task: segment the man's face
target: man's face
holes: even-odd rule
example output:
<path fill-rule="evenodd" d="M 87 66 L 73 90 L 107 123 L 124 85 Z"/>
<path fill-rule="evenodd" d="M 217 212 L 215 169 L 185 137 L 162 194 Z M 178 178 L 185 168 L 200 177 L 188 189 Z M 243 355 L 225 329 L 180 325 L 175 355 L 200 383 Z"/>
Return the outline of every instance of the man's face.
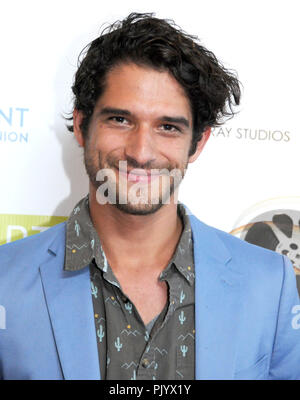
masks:
<path fill-rule="evenodd" d="M 180 182 L 178 170 L 183 178 L 188 162 L 194 161 L 198 155 L 198 149 L 192 157 L 188 156 L 192 138 L 192 114 L 188 99 L 179 83 L 166 71 L 161 72 L 147 67 L 142 67 L 132 63 L 116 66 L 108 73 L 104 92 L 97 102 L 89 126 L 87 138 L 83 140 L 82 134 L 78 127 L 82 116 L 79 112 L 74 112 L 75 132 L 77 139 L 84 147 L 84 153 L 86 169 L 91 183 L 98 193 L 104 183 L 99 180 L 98 170 L 109 169 L 112 173 L 106 180 L 106 193 L 111 190 L 116 192 L 115 206 L 127 213 L 141 215 L 152 213 L 156 211 L 172 197 Z"/>

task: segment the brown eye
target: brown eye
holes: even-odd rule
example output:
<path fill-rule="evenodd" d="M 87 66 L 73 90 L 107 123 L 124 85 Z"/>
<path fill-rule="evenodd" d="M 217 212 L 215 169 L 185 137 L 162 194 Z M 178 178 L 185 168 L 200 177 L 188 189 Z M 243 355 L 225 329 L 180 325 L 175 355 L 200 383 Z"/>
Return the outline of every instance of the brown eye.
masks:
<path fill-rule="evenodd" d="M 122 124 L 123 123 L 127 120 L 123 117 L 119 116 L 112 116 L 114 117 L 110 117 L 110 120 L 117 122 Z"/>
<path fill-rule="evenodd" d="M 174 131 L 180 132 L 180 131 L 176 126 L 169 124 L 166 124 L 162 125 L 164 130 L 167 131 L 174 132 L 172 131 L 176 132 Z"/>

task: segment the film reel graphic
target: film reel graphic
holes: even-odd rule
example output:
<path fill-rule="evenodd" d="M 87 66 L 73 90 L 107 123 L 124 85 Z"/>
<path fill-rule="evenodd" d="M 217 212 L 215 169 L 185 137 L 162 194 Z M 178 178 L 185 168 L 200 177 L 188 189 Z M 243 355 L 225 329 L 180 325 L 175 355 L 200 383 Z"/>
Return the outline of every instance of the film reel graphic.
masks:
<path fill-rule="evenodd" d="M 259 215 L 256 217 L 249 223 L 240 228 L 240 238 L 250 243 L 275 251 L 288 257 L 292 263 L 296 276 L 298 291 L 300 295 L 300 211 L 296 210 L 272 210 Z"/>
<path fill-rule="evenodd" d="M 282 212 L 275 211 L 267 218 L 264 214 L 258 217 L 262 220 L 257 222 L 252 222 L 251 226 L 242 233 L 243 239 L 248 242 L 275 251 L 288 257 L 292 263 L 296 273 L 300 274 L 300 212 L 296 212 L 292 210 L 286 210 Z"/>

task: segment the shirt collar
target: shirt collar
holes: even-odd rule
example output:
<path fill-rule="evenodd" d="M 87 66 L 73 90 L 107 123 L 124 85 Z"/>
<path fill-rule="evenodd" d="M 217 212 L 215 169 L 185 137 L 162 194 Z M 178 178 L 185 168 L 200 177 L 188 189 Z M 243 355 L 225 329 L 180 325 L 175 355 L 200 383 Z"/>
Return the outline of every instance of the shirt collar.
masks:
<path fill-rule="evenodd" d="M 82 269 L 90 264 L 95 258 L 98 266 L 102 265 L 102 269 L 107 269 L 107 260 L 105 256 L 97 233 L 90 218 L 89 207 L 89 196 L 85 196 L 74 208 L 67 222 L 66 233 L 66 251 L 64 269 L 71 271 Z"/>
<path fill-rule="evenodd" d="M 178 213 L 181 218 L 183 226 L 183 230 L 174 254 L 170 262 L 161 274 L 161 277 L 167 277 L 172 270 L 173 264 L 179 272 L 183 275 L 190 285 L 193 285 L 195 277 L 193 253 L 193 243 L 191 226 L 187 211 L 186 210 L 182 203 L 178 203 Z"/>
<path fill-rule="evenodd" d="M 65 257 L 64 270 L 73 271 L 82 269 L 86 267 L 94 260 L 97 266 L 105 273 L 110 269 L 98 235 L 92 222 L 90 217 L 89 206 L 89 196 L 85 196 L 74 208 L 67 221 L 66 236 L 66 252 Z M 161 275 L 161 277 L 167 276 L 171 270 L 171 266 L 174 264 L 176 268 L 192 286 L 194 279 L 193 243 L 191 227 L 188 215 L 183 205 L 179 202 L 178 207 L 178 213 L 181 218 L 183 226 L 183 230 L 179 241 L 172 259 Z"/>

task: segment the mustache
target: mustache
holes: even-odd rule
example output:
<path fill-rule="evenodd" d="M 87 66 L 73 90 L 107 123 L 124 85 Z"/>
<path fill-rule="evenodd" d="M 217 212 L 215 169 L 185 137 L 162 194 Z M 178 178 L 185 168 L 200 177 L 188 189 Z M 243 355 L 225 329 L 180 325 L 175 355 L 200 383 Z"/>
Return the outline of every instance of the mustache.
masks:
<path fill-rule="evenodd" d="M 115 160 L 108 159 L 108 161 L 109 165 L 113 166 L 118 169 L 119 161 L 123 161 L 127 162 L 127 166 L 130 170 L 131 168 L 136 169 L 148 170 L 155 169 L 167 169 L 169 170 L 174 169 L 174 166 L 169 163 L 170 164 L 164 165 L 159 165 L 152 162 L 151 160 L 145 163 L 141 163 L 137 162 L 134 158 L 128 157 L 123 160 L 118 159 L 118 160 L 113 159 Z"/>

